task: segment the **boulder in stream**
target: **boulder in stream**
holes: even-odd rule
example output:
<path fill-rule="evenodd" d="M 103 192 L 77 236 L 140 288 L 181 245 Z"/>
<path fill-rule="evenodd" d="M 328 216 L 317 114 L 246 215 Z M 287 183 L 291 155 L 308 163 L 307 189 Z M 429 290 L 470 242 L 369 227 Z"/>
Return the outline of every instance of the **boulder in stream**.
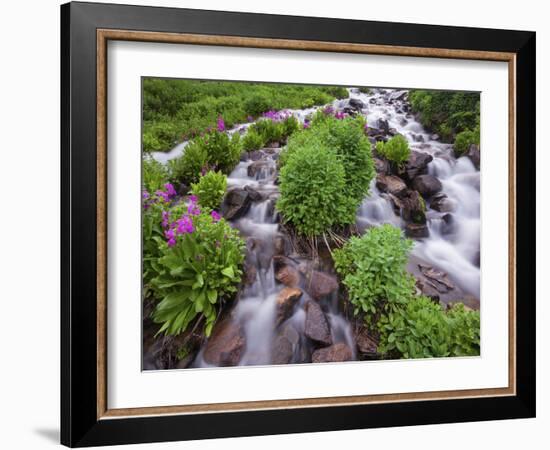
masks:
<path fill-rule="evenodd" d="M 280 325 L 289 318 L 292 314 L 295 305 L 302 295 L 302 290 L 298 288 L 284 287 L 279 293 L 276 300 L 276 307 L 277 311 L 276 326 Z"/>
<path fill-rule="evenodd" d="M 436 211 L 441 212 L 450 212 L 454 211 L 455 207 L 454 202 L 451 200 L 444 194 L 440 192 L 433 197 L 430 203 L 430 208 Z"/>
<path fill-rule="evenodd" d="M 294 327 L 290 324 L 286 324 L 281 329 L 275 338 L 272 344 L 271 364 L 288 364 L 292 362 L 297 347 L 298 347 L 300 338 L 298 333 Z"/>
<path fill-rule="evenodd" d="M 428 170 L 428 164 L 433 160 L 433 156 L 427 153 L 412 150 L 409 158 L 405 165 L 403 175 L 406 180 L 410 182 L 417 176 L 427 174 Z"/>
<path fill-rule="evenodd" d="M 319 349 L 313 352 L 312 357 L 312 363 L 334 362 L 338 362 L 351 361 L 353 357 L 351 349 L 344 343 L 339 343 L 323 348 Z"/>
<path fill-rule="evenodd" d="M 332 345 L 332 338 L 328 322 L 319 304 L 310 300 L 305 307 L 306 312 L 305 329 L 304 334 L 312 340 L 325 345 Z"/>
<path fill-rule="evenodd" d="M 363 102 L 360 99 L 351 97 L 353 98 L 349 98 L 348 102 L 348 106 L 352 109 L 360 112 L 365 106 Z"/>
<path fill-rule="evenodd" d="M 356 343 L 358 352 L 360 356 L 360 359 L 377 359 L 377 352 L 378 342 L 371 336 L 366 328 L 362 326 L 354 328 L 354 339 Z"/>
<path fill-rule="evenodd" d="M 338 283 L 336 277 L 327 273 L 315 270 L 311 270 L 307 275 L 307 284 L 306 289 L 309 294 L 313 298 L 317 300 L 332 293 L 338 289 Z"/>
<path fill-rule="evenodd" d="M 479 145 L 473 144 L 469 147 L 467 154 L 465 155 L 468 156 L 478 171 L 480 168 L 480 149 Z"/>
<path fill-rule="evenodd" d="M 413 238 L 425 238 L 429 237 L 429 232 L 428 228 L 426 224 L 408 223 L 405 228 L 405 232 L 406 236 Z"/>
<path fill-rule="evenodd" d="M 390 175 L 385 175 L 379 174 L 376 179 L 376 186 L 378 190 L 384 193 L 388 193 L 397 197 L 400 197 L 407 192 L 407 187 L 404 181 L 400 178 L 396 176 Z"/>
<path fill-rule="evenodd" d="M 389 195 L 395 211 L 406 221 L 418 224 L 426 224 L 425 203 L 419 193 L 413 190 L 407 190 L 400 198 L 395 197 L 397 196 Z"/>
<path fill-rule="evenodd" d="M 242 217 L 247 213 L 250 207 L 251 201 L 249 193 L 243 188 L 235 188 L 228 191 L 225 196 L 222 205 L 221 211 L 225 219 L 232 220 Z"/>
<path fill-rule="evenodd" d="M 425 175 L 420 175 L 414 178 L 412 182 L 412 188 L 418 191 L 424 198 L 428 198 L 432 196 L 438 192 L 442 190 L 442 183 L 435 177 L 431 175 L 423 174 Z"/>
<path fill-rule="evenodd" d="M 234 366 L 238 364 L 245 350 L 245 335 L 241 326 L 229 316 L 215 325 L 212 334 L 208 340 L 203 353 L 204 360 L 209 364 L 217 366 Z"/>
<path fill-rule="evenodd" d="M 297 287 L 300 283 L 300 274 L 296 268 L 290 265 L 284 265 L 278 269 L 275 275 L 275 279 L 281 283 L 288 287 Z"/>

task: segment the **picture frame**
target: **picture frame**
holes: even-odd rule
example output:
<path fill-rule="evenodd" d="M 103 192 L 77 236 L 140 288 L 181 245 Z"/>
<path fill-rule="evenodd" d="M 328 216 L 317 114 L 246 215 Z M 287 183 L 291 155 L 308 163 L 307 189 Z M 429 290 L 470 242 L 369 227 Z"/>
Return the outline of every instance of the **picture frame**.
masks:
<path fill-rule="evenodd" d="M 379 22 L 72 2 L 61 7 L 61 324 L 61 444 L 73 447 L 307 432 L 535 417 L 535 231 L 535 32 Z M 508 314 L 508 386 L 503 388 L 312 398 L 164 406 L 151 405 L 145 408 L 111 409 L 107 401 L 107 272 L 107 137 L 109 132 L 107 113 L 107 44 L 111 41 L 153 42 L 161 44 L 288 50 L 297 53 L 310 51 L 340 54 L 361 54 L 406 57 L 499 61 L 508 64 L 508 193 L 508 253 L 509 257 Z"/>

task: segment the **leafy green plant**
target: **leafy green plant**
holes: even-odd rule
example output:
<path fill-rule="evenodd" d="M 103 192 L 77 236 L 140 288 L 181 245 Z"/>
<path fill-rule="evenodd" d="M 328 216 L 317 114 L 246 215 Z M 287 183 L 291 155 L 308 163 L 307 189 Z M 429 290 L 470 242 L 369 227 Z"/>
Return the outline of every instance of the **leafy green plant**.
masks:
<path fill-rule="evenodd" d="M 168 180 L 168 174 L 166 166 L 155 160 L 151 157 L 145 154 L 142 160 L 142 187 L 149 192 L 154 192 L 159 189 L 162 189 Z"/>
<path fill-rule="evenodd" d="M 465 155 L 468 151 L 471 145 L 475 144 L 479 145 L 480 141 L 479 126 L 473 131 L 469 130 L 463 131 L 457 134 L 456 137 L 453 148 L 457 157 Z"/>
<path fill-rule="evenodd" d="M 344 179 L 343 196 L 333 201 L 338 201 L 337 207 L 339 215 L 332 220 L 333 225 L 346 225 L 354 222 L 357 209 L 362 201 L 369 193 L 370 182 L 375 175 L 370 143 L 364 133 L 365 122 L 363 118 L 357 118 L 347 117 L 339 119 L 332 115 L 332 108 L 326 108 L 325 110 L 317 112 L 311 120 L 310 128 L 295 134 L 290 138 L 285 149 L 280 155 L 279 166 L 284 168 L 290 160 L 303 151 L 303 148 L 314 146 L 326 147 L 336 154 L 344 169 Z"/>
<path fill-rule="evenodd" d="M 284 135 L 284 125 L 280 122 L 269 119 L 261 119 L 257 121 L 257 122 L 250 126 L 251 130 L 256 132 L 262 137 L 265 144 L 273 142 L 280 142 Z"/>
<path fill-rule="evenodd" d="M 401 135 L 395 135 L 385 143 L 381 141 L 377 142 L 376 149 L 378 153 L 389 161 L 400 167 L 410 158 L 410 148 L 407 139 Z"/>
<path fill-rule="evenodd" d="M 157 261 L 161 272 L 152 281 L 161 299 L 154 311 L 152 317 L 155 323 L 162 324 L 157 334 L 177 335 L 182 332 L 195 320 L 204 321 L 204 334 L 209 337 L 223 301 L 231 298 L 235 293 L 242 276 L 242 267 L 245 244 L 238 231 L 232 227 L 216 213 L 207 210 L 200 211 L 196 204 L 191 202 L 188 212 L 166 226 L 165 233 L 167 240 L 160 248 L 161 255 Z"/>
<path fill-rule="evenodd" d="M 209 158 L 207 148 L 200 142 L 196 141 L 192 141 L 185 147 L 183 155 L 169 161 L 170 179 L 177 182 L 188 184 L 197 181 L 200 173 L 203 168 L 208 165 Z"/>
<path fill-rule="evenodd" d="M 470 356 L 479 355 L 480 331 L 479 312 L 465 311 L 463 304 L 457 304 L 445 313 L 440 305 L 425 297 L 417 297 L 408 302 L 404 307 L 400 308 L 381 318 L 379 325 L 380 331 L 380 344 L 377 350 L 382 354 L 398 356 L 404 358 L 416 358 L 458 356 Z"/>
<path fill-rule="evenodd" d="M 181 156 L 170 161 L 171 179 L 182 183 L 192 183 L 197 181 L 202 170 L 206 167 L 213 168 L 219 170 L 228 175 L 239 162 L 242 148 L 239 134 L 235 133 L 231 136 L 222 131 L 214 131 L 194 139 L 185 147 L 184 152 Z"/>
<path fill-rule="evenodd" d="M 300 129 L 300 124 L 296 117 L 295 117 L 291 115 L 285 119 L 282 123 L 283 131 L 283 135 L 284 137 L 288 137 L 290 136 Z"/>
<path fill-rule="evenodd" d="M 361 237 L 353 237 L 340 249 L 334 250 L 333 255 L 336 270 L 348 292 L 349 300 L 354 307 L 354 315 L 361 315 L 369 326 L 374 327 L 380 318 L 395 310 L 401 305 L 405 304 L 414 294 L 415 288 L 415 280 L 405 269 L 409 253 L 413 244 L 411 240 L 404 238 L 402 230 L 387 224 L 370 229 Z"/>
<path fill-rule="evenodd" d="M 335 153 L 319 140 L 311 139 L 302 145 L 299 151 L 294 151 L 280 171 L 279 179 L 281 195 L 276 206 L 281 213 L 284 221 L 292 223 L 299 232 L 308 236 L 318 235 L 326 231 L 339 221 L 348 208 L 348 200 L 344 194 L 345 180 L 345 173 L 343 165 L 338 159 Z"/>
<path fill-rule="evenodd" d="M 257 150 L 265 146 L 265 142 L 263 136 L 259 134 L 256 130 L 250 129 L 245 135 L 242 139 L 242 145 L 244 151 L 252 151 Z"/>
<path fill-rule="evenodd" d="M 217 209 L 219 208 L 227 187 L 227 177 L 220 172 L 208 171 L 205 175 L 201 176 L 197 184 L 191 184 L 191 193 L 197 197 L 199 205 L 212 209 Z"/>

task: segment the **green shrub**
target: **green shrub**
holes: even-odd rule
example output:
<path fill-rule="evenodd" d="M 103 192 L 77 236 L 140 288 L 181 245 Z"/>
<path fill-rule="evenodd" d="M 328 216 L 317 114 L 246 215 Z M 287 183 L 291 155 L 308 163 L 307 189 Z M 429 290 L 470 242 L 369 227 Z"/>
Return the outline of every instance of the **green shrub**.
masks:
<path fill-rule="evenodd" d="M 368 325 L 373 329 L 380 317 L 385 316 L 407 302 L 413 295 L 415 291 L 415 279 L 405 270 L 408 256 L 413 244 L 411 240 L 405 239 L 400 229 L 388 224 L 369 229 L 362 237 L 353 237 L 340 249 L 334 250 L 333 255 L 336 270 L 348 292 L 349 300 L 354 307 L 354 315 L 361 315 Z"/>
<path fill-rule="evenodd" d="M 280 171 L 279 179 L 280 183 L 280 197 L 277 203 L 277 208 L 281 213 L 284 221 L 292 223 L 299 232 L 308 236 L 313 236 L 321 234 L 329 229 L 340 221 L 342 215 L 346 214 L 349 208 L 347 199 L 344 194 L 345 182 L 345 173 L 343 165 L 338 159 L 335 153 L 319 140 L 310 139 L 298 151 L 294 151 Z"/>
<path fill-rule="evenodd" d="M 193 140 L 185 147 L 184 152 L 181 156 L 170 161 L 171 179 L 183 183 L 192 183 L 197 181 L 202 170 L 207 167 L 220 170 L 224 173 L 229 174 L 239 162 L 241 153 L 241 145 L 239 133 L 235 133 L 230 137 L 227 133 L 215 131 L 199 137 Z"/>
<path fill-rule="evenodd" d="M 252 151 L 257 150 L 264 147 L 265 143 L 264 139 L 257 131 L 253 129 L 249 129 L 249 130 L 242 139 L 242 145 L 244 151 Z"/>
<path fill-rule="evenodd" d="M 359 92 L 366 94 L 367 94 L 367 95 L 371 93 L 371 89 L 367 87 L 359 87 Z"/>
<path fill-rule="evenodd" d="M 209 171 L 199 179 L 198 183 L 190 185 L 192 186 L 191 193 L 197 197 L 199 205 L 212 209 L 219 209 L 222 200 L 226 190 L 227 184 L 227 176 L 219 172 Z"/>
<path fill-rule="evenodd" d="M 401 135 L 395 135 L 385 143 L 381 141 L 377 142 L 376 149 L 378 153 L 389 161 L 395 164 L 399 167 L 403 165 L 410 158 L 410 148 L 407 139 Z"/>
<path fill-rule="evenodd" d="M 477 128 L 473 131 L 469 130 L 463 131 L 457 134 L 456 137 L 453 148 L 454 148 L 455 154 L 458 157 L 465 155 L 468 151 L 471 145 L 475 144 L 479 145 L 480 139 L 479 128 Z"/>
<path fill-rule="evenodd" d="M 185 214 L 167 226 L 164 234 L 169 240 L 160 247 L 161 257 L 157 260 L 161 272 L 152 281 L 161 299 L 154 311 L 152 316 L 155 323 L 162 324 L 157 334 L 176 335 L 184 331 L 193 320 L 205 320 L 204 327 L 205 336 L 209 336 L 223 301 L 231 298 L 236 292 L 242 276 L 245 244 L 238 231 L 214 213 L 210 214 L 207 209 L 197 214 L 196 205 L 191 205 L 191 209 L 195 215 Z"/>
<path fill-rule="evenodd" d="M 295 133 L 296 131 L 300 130 L 300 123 L 297 118 L 291 115 L 292 116 L 287 117 L 282 123 L 283 131 L 283 135 L 284 137 L 288 137 Z"/>
<path fill-rule="evenodd" d="M 409 98 L 413 111 L 418 113 L 420 121 L 424 126 L 439 134 L 443 141 L 448 142 L 452 142 L 457 134 L 468 129 L 474 129 L 476 125 L 479 125 L 480 111 L 480 97 L 478 93 L 443 91 L 411 90 L 409 93 Z"/>
<path fill-rule="evenodd" d="M 165 165 L 160 163 L 149 156 L 144 156 L 142 160 L 142 185 L 145 190 L 151 193 L 163 188 L 163 186 L 168 182 L 168 173 Z"/>
<path fill-rule="evenodd" d="M 181 183 L 189 184 L 197 181 L 201 170 L 208 165 L 208 154 L 207 149 L 200 141 L 192 141 L 185 147 L 183 155 L 169 161 L 169 168 L 171 180 Z"/>
<path fill-rule="evenodd" d="M 397 309 L 381 319 L 379 326 L 380 330 L 380 344 L 377 352 L 387 355 L 394 355 L 404 358 L 416 358 L 458 356 L 470 356 L 479 355 L 480 347 L 480 331 L 479 312 L 466 312 L 462 304 L 457 304 L 446 313 L 440 305 L 425 297 L 417 297 L 408 302 L 405 307 Z"/>
<path fill-rule="evenodd" d="M 263 139 L 264 145 L 273 142 L 279 142 L 282 140 L 284 133 L 284 128 L 282 123 L 269 119 L 260 119 L 255 123 L 250 126 L 251 131 L 254 131 L 260 135 Z"/>
<path fill-rule="evenodd" d="M 266 111 L 270 109 L 270 99 L 264 94 L 258 93 L 246 100 L 245 105 L 245 110 L 249 112 L 253 116 L 257 116 Z"/>
<path fill-rule="evenodd" d="M 315 145 L 325 146 L 334 152 L 344 167 L 344 184 L 343 193 L 346 200 L 337 205 L 340 212 L 338 217 L 334 219 L 334 225 L 346 225 L 354 222 L 357 210 L 362 201 L 369 193 L 370 182 L 374 178 L 375 174 L 370 142 L 364 133 L 365 122 L 363 118 L 357 118 L 347 117 L 343 119 L 338 119 L 333 116 L 331 110 L 317 112 L 312 119 L 310 128 L 295 134 L 290 138 L 286 147 L 280 155 L 279 166 L 283 168 L 294 155 L 301 152 L 304 147 Z"/>

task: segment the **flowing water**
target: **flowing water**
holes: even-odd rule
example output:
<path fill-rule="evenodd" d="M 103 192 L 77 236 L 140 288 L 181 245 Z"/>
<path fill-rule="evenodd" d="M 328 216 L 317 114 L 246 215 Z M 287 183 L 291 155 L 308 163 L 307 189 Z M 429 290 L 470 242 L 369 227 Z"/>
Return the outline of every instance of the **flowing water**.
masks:
<path fill-rule="evenodd" d="M 370 127 L 381 128 L 385 126 L 406 137 L 412 150 L 429 154 L 434 158 L 428 166 L 429 173 L 441 180 L 444 193 L 454 207 L 451 222 L 449 214 L 433 210 L 427 201 L 427 214 L 429 237 L 415 240 L 413 254 L 445 271 L 462 290 L 478 298 L 480 286 L 479 251 L 480 239 L 480 174 L 467 157 L 455 159 L 451 145 L 440 142 L 437 137 L 426 131 L 410 112 L 404 95 L 407 91 L 375 89 L 366 95 L 350 87 L 350 98 L 358 99 L 365 105 L 361 112 L 365 116 Z M 228 178 L 228 189 L 252 189 L 259 195 L 244 215 L 233 222 L 247 240 L 249 262 L 255 269 L 254 280 L 239 293 L 232 317 L 241 327 L 246 339 L 246 346 L 238 365 L 263 365 L 273 363 L 273 344 L 277 336 L 277 299 L 284 286 L 276 281 L 274 264 L 275 240 L 281 236 L 274 206 L 278 194 L 276 161 L 281 150 L 277 148 L 264 153 L 260 161 L 241 161 Z M 357 224 L 360 231 L 386 222 L 403 228 L 405 223 L 395 212 L 387 195 L 379 192 L 373 180 L 370 195 L 364 199 L 357 213 Z M 346 343 L 352 350 L 355 359 L 355 347 L 351 326 L 339 308 L 337 291 L 320 302 L 329 324 L 333 343 Z M 293 347 L 292 363 L 310 362 L 312 344 L 304 335 L 306 317 L 305 306 L 310 299 L 305 289 L 292 314 L 286 321 L 299 336 Z M 186 143 L 181 143 L 170 152 L 160 155 L 156 153 L 152 156 L 163 163 L 183 153 Z M 290 111 L 302 122 L 314 109 Z M 340 109 L 349 105 L 349 99 L 334 101 L 333 107 Z M 200 351 L 194 367 L 208 367 Z M 233 128 L 231 132 L 241 131 L 247 124 Z M 250 166 L 260 163 L 261 168 L 249 171 Z M 298 255 L 291 255 L 297 263 L 303 262 Z"/>

